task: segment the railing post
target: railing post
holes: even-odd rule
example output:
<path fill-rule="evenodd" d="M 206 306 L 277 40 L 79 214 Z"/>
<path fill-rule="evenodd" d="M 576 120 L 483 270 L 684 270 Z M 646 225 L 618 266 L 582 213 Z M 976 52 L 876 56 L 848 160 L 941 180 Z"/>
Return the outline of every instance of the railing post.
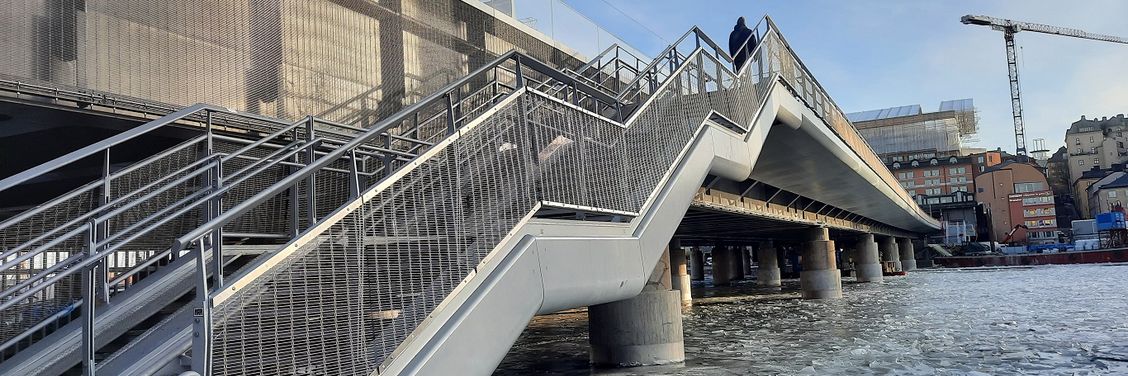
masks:
<path fill-rule="evenodd" d="M 358 163 L 355 149 L 349 150 L 350 162 L 350 175 L 348 183 L 349 183 L 349 198 L 354 199 L 360 196 L 360 188 L 358 168 Z M 385 165 L 385 169 L 389 170 L 391 166 Z"/>
<path fill-rule="evenodd" d="M 522 64 L 521 57 L 518 55 L 514 57 L 515 63 L 515 70 L 516 81 L 515 90 L 519 90 L 525 86 L 525 79 L 523 76 Z"/>
<path fill-rule="evenodd" d="M 98 262 L 86 267 L 81 276 L 83 301 L 81 310 L 82 322 L 82 375 L 87 376 L 95 376 L 95 353 L 96 349 L 94 341 L 95 317 L 95 308 L 96 304 L 95 293 L 95 281 L 97 277 Z M 91 258 L 96 256 L 97 231 L 98 225 L 96 221 L 88 222 L 87 235 L 86 257 Z"/>
<path fill-rule="evenodd" d="M 223 284 L 223 268 L 222 245 L 222 226 L 213 227 L 210 237 L 213 257 L 214 280 L 214 284 L 217 288 Z M 213 191 L 218 193 L 222 188 L 222 159 L 216 156 L 214 164 L 210 175 Z M 211 220 L 219 217 L 222 211 L 222 199 L 220 195 L 208 202 L 208 219 Z"/>
<path fill-rule="evenodd" d="M 99 198 L 99 208 L 102 208 L 111 201 L 112 197 L 111 192 L 112 187 L 110 165 L 111 167 L 110 152 L 110 148 L 105 149 L 102 170 L 103 177 L 102 194 Z M 109 303 L 108 269 L 102 267 L 96 277 L 96 292 L 98 297 L 105 302 Z M 95 244 L 100 242 L 108 236 L 108 225 L 105 221 L 101 223 L 92 224 L 93 242 Z M 100 253 L 101 249 L 94 249 L 95 253 Z"/>
<path fill-rule="evenodd" d="M 208 156 L 214 154 L 213 131 L 213 112 L 209 109 L 205 110 L 206 126 L 206 152 Z"/>
<path fill-rule="evenodd" d="M 202 239 L 198 239 L 193 242 L 195 246 L 196 268 L 196 277 L 195 286 L 197 306 L 193 310 L 192 366 L 193 371 L 205 376 L 210 374 L 211 316 L 211 304 L 210 293 L 208 289 L 206 253 Z"/>
<path fill-rule="evenodd" d="M 447 113 L 447 136 L 452 135 L 456 132 L 457 128 L 455 121 L 454 105 L 452 92 L 448 92 L 445 97 L 446 101 Z"/>
<path fill-rule="evenodd" d="M 316 214 L 316 171 L 307 177 L 307 198 L 308 212 L 307 214 L 310 226 L 317 222 Z M 314 135 L 314 125 L 315 119 L 311 116 L 307 116 L 306 131 L 306 161 L 307 165 L 312 165 L 315 161 L 315 146 L 312 142 Z"/>

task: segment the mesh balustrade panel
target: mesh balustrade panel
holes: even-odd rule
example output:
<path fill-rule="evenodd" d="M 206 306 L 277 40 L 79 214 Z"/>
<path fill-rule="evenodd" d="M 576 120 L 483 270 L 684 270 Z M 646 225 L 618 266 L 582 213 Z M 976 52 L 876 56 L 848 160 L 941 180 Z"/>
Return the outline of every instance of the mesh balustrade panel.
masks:
<path fill-rule="evenodd" d="M 713 108 L 742 125 L 750 125 L 767 89 L 768 80 L 749 73 L 736 79 L 707 59 L 690 64 L 677 81 L 655 95 L 628 128 L 532 91 L 495 112 L 453 142 L 395 180 L 324 230 L 313 232 L 317 236 L 213 309 L 213 366 L 217 374 L 361 374 L 371 372 L 393 352 L 501 240 L 541 200 L 627 211 L 640 211 Z"/>
<path fill-rule="evenodd" d="M 0 226 L 0 251 L 13 254 L 4 259 L 3 291 L 18 293 L 45 282 L 38 282 L 71 271 L 71 267 L 83 257 L 90 235 L 85 231 L 70 235 L 64 235 L 88 223 L 102 199 L 102 185 L 96 184 L 77 189 L 78 195 L 68 199 L 53 200 L 35 209 L 41 211 L 23 219 L 16 216 Z M 192 172 L 176 172 L 196 161 L 200 155 L 198 142 L 190 141 L 177 146 L 178 150 L 167 155 L 130 166 L 131 171 L 115 174 L 109 185 L 108 202 L 121 201 L 97 211 L 97 215 L 104 215 L 126 204 L 137 206 L 106 217 L 102 223 L 105 233 L 120 235 L 122 240 L 137 234 L 131 227 L 153 221 L 152 214 L 200 190 L 198 182 L 191 180 L 178 184 L 173 181 Z M 5 324 L 0 330 L 0 343 L 49 318 L 63 308 L 81 299 L 81 292 L 78 274 L 52 283 L 13 307 L 0 311 L 0 318 Z M 192 211 L 131 241 L 109 243 L 121 247 L 110 266 L 110 277 L 146 259 L 154 253 L 167 248 L 186 220 L 194 224 L 199 222 Z M 17 288 L 18 284 L 32 279 L 37 283 Z M 25 261 L 11 265 L 17 258 L 31 256 Z M 47 246 L 57 239 L 63 241 L 51 246 Z"/>

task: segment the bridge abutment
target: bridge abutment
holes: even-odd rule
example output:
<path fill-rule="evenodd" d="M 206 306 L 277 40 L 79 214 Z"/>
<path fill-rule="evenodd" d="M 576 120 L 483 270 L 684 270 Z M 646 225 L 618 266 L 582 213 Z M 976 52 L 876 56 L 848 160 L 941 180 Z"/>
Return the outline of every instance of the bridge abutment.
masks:
<path fill-rule="evenodd" d="M 777 254 L 777 250 L 772 242 L 768 242 L 760 243 L 757 249 L 758 266 L 757 271 L 757 285 L 769 287 L 777 287 L 781 286 L 781 276 Z"/>
<path fill-rule="evenodd" d="M 665 252 L 640 294 L 632 298 L 608 303 L 590 306 L 588 311 L 590 358 L 593 365 L 607 367 L 625 367 L 677 363 L 685 360 L 681 310 L 681 293 L 670 289 L 672 284 L 670 252 Z"/>
<path fill-rule="evenodd" d="M 878 247 L 873 234 L 863 234 L 855 247 L 855 273 L 857 282 L 883 282 L 883 276 Z"/>
<path fill-rule="evenodd" d="M 901 238 L 897 240 L 899 251 L 901 264 L 904 271 L 911 271 L 916 269 L 916 263 L 915 254 L 911 238 Z"/>
<path fill-rule="evenodd" d="M 834 243 L 829 237 L 829 231 L 825 226 L 808 229 L 808 240 L 803 244 L 802 255 L 802 268 L 800 272 L 800 282 L 803 299 L 820 299 L 841 298 L 842 294 L 840 272 L 837 268 L 836 259 L 836 251 Z"/>

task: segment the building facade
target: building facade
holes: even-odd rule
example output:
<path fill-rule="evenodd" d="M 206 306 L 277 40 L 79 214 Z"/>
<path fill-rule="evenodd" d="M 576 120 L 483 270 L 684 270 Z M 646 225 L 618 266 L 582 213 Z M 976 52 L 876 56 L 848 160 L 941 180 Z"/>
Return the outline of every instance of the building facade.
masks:
<path fill-rule="evenodd" d="M 1128 200 L 1124 194 L 1128 194 L 1128 175 L 1122 169 L 1118 170 L 1109 171 L 1107 175 L 1091 183 L 1084 191 L 1084 195 L 1088 197 L 1086 210 L 1089 218 L 1096 218 L 1097 214 L 1116 211 L 1123 211 L 1124 205 Z"/>
<path fill-rule="evenodd" d="M 1128 119 L 1122 113 L 1114 117 L 1104 117 L 1099 120 L 1095 119 L 1088 119 L 1084 116 L 1076 122 L 1072 123 L 1065 135 L 1065 143 L 1068 154 L 1068 162 L 1071 182 L 1077 180 L 1084 172 L 1094 168 L 1107 169 L 1113 164 L 1128 162 L 1128 136 L 1125 131 L 1128 131 Z M 1082 192 L 1074 191 L 1075 196 Z"/>
<path fill-rule="evenodd" d="M 1037 167 L 1022 163 L 1006 162 L 988 169 L 975 178 L 976 200 L 984 206 L 984 211 L 990 223 L 988 238 L 996 242 L 1026 244 L 1043 244 L 1056 242 L 1058 228 L 1054 196 L 1044 175 Z"/>
<path fill-rule="evenodd" d="M 923 209 L 943 224 L 944 231 L 929 238 L 929 243 L 952 244 L 961 244 L 978 239 L 976 214 L 977 204 L 974 197 L 974 184 L 975 166 L 973 157 L 960 157 L 952 156 L 945 158 L 931 158 L 922 161 L 914 160 L 893 162 L 887 165 L 897 178 L 900 183 Z"/>
<path fill-rule="evenodd" d="M 976 110 L 972 99 L 963 99 L 942 102 L 938 111 L 924 113 L 919 105 L 914 105 L 852 113 L 847 116 L 878 155 L 888 164 L 896 162 L 925 161 L 935 158 L 942 159 L 954 156 L 962 156 L 965 143 L 974 139 L 978 129 Z"/>

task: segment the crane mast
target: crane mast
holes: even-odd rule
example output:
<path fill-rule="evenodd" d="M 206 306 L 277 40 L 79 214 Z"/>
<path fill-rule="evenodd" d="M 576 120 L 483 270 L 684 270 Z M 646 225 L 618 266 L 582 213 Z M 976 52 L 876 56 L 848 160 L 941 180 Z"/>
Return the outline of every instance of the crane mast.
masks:
<path fill-rule="evenodd" d="M 1035 23 L 1024 22 L 979 15 L 966 15 L 961 18 L 962 24 L 988 26 L 995 30 L 1003 32 L 1006 49 L 1013 119 L 1015 132 L 1016 154 L 1022 156 L 1027 156 L 1025 140 L 1023 116 L 1014 34 L 1020 31 L 1029 31 L 1064 36 L 1117 43 L 1128 44 L 1128 39 L 1120 37 L 1086 32 L 1081 30 Z"/>

